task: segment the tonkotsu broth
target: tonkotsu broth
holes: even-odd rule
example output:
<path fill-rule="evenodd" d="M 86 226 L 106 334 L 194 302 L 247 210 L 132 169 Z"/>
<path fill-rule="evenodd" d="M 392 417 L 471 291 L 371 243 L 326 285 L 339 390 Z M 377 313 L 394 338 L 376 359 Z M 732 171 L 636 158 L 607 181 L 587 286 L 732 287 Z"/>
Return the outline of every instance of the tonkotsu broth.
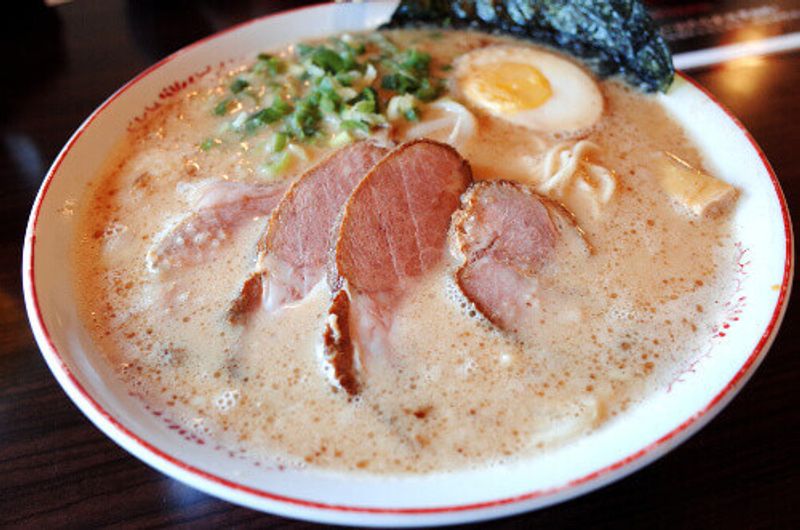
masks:
<path fill-rule="evenodd" d="M 727 219 L 692 218 L 671 203 L 654 181 L 651 156 L 666 149 L 699 168 L 703 160 L 684 133 L 653 98 L 638 94 L 615 82 L 599 83 L 607 105 L 603 118 L 586 137 L 600 146 L 599 158 L 618 175 L 617 195 L 598 213 L 574 211 L 594 250 L 593 256 L 562 256 L 540 273 L 540 318 L 516 336 L 500 333 L 466 307 L 453 288 L 447 265 L 410 293 L 397 314 L 391 336 L 396 351 L 390 356 L 367 355 L 363 391 L 355 400 L 332 388 L 321 367 L 318 347 L 330 294 L 324 281 L 303 301 L 276 313 L 258 312 L 245 327 L 227 324 L 225 310 L 253 268 L 257 242 L 267 219 L 256 217 L 219 246 L 203 263 L 153 274 L 144 258 L 157 235 L 188 209 L 205 182 L 215 179 L 261 182 L 253 146 L 248 140 L 203 152 L 196 146 L 219 121 L 209 110 L 211 102 L 230 81 L 230 72 L 219 72 L 156 113 L 129 136 L 119 154 L 87 192 L 76 237 L 75 276 L 84 317 L 100 347 L 127 386 L 154 409 L 227 448 L 243 449 L 254 458 L 294 465 L 377 472 L 423 472 L 463 468 L 530 454 L 573 440 L 619 414 L 669 381 L 685 359 L 707 342 L 724 302 L 730 298 L 733 254 Z M 531 132 L 478 113 L 478 135 L 462 150 L 478 179 L 526 179 L 520 156 L 528 153 Z M 435 68 L 474 48 L 500 42 L 529 47 L 529 43 L 477 33 L 404 31 L 387 34 L 398 44 L 428 50 Z M 287 178 L 297 175 L 331 148 L 310 147 Z M 547 147 L 559 139 L 535 135 Z M 403 126 L 393 129 L 393 137 L 402 136 Z"/>

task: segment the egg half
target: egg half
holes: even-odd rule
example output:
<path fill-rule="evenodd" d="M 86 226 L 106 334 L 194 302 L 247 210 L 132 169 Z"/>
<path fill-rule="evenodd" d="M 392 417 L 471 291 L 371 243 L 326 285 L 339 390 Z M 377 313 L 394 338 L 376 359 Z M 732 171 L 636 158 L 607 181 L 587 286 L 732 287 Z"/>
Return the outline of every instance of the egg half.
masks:
<path fill-rule="evenodd" d="M 603 97 L 597 84 L 587 72 L 577 65 L 555 54 L 537 49 L 515 46 L 492 46 L 472 51 L 458 58 L 454 65 L 454 88 L 457 95 L 465 102 L 509 122 L 537 131 L 570 135 L 589 129 L 603 114 Z"/>

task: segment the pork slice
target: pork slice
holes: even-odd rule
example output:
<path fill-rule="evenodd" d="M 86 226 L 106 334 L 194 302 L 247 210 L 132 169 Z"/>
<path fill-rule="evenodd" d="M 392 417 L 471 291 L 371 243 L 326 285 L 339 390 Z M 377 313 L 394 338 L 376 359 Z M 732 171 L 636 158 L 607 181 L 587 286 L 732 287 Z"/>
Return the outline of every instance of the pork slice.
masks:
<path fill-rule="evenodd" d="M 483 316 L 500 329 L 513 332 L 531 321 L 532 308 L 536 307 L 537 273 L 556 257 L 560 249 L 572 252 L 590 253 L 591 249 L 571 214 L 563 206 L 539 195 L 526 186 L 506 181 L 483 181 L 473 185 L 461 199 L 461 207 L 454 216 L 451 232 L 451 248 L 461 262 L 455 272 L 455 281 L 463 294 Z"/>
<path fill-rule="evenodd" d="M 258 261 L 254 273 L 246 280 L 240 293 L 228 312 L 229 321 L 240 323 L 263 302 L 266 309 L 274 310 L 301 299 L 324 277 L 332 229 L 345 202 L 356 186 L 379 160 L 388 153 L 390 149 L 368 142 L 358 142 L 338 150 L 311 168 L 294 182 L 273 212 L 264 235 L 258 242 Z"/>
<path fill-rule="evenodd" d="M 220 180 L 209 185 L 204 189 L 202 195 L 190 212 L 163 233 L 149 249 L 146 257 L 148 268 L 154 272 L 159 272 L 172 268 L 197 264 L 206 259 L 244 223 L 256 217 L 268 216 L 278 203 L 288 187 L 287 183 L 257 184 Z"/>
<path fill-rule="evenodd" d="M 325 332 L 324 357 L 333 367 L 333 380 L 351 395 L 359 391 L 358 377 L 352 372 L 362 365 L 356 355 L 388 353 L 389 349 L 388 338 L 394 311 L 406 291 L 425 274 L 441 264 L 446 251 L 447 235 L 451 216 L 458 207 L 460 196 L 472 181 L 471 171 L 466 161 L 450 146 L 424 139 L 404 144 L 396 148 L 371 170 L 355 189 L 345 205 L 331 252 L 331 268 L 328 279 L 333 299 Z M 342 328 L 344 322 L 349 328 L 346 334 Z"/>

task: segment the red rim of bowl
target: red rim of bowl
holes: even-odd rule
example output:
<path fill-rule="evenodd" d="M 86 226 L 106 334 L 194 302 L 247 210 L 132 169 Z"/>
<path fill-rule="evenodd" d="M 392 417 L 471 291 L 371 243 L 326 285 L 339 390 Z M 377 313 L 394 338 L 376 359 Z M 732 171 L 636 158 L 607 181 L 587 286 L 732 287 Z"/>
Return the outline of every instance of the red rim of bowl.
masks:
<path fill-rule="evenodd" d="M 647 446 L 607 466 L 554 488 L 533 491 L 516 496 L 475 503 L 435 507 L 387 508 L 331 504 L 290 497 L 243 485 L 213 474 L 186 463 L 148 443 L 116 420 L 90 395 L 67 366 L 54 344 L 43 319 L 35 286 L 34 266 L 36 231 L 41 206 L 55 174 L 75 143 L 95 118 L 121 95 L 145 77 L 191 49 L 228 33 L 275 16 L 280 16 L 292 12 L 314 9 L 326 4 L 316 4 L 259 17 L 231 27 L 202 39 L 170 55 L 146 69 L 120 88 L 94 111 L 76 131 L 59 154 L 47 174 L 35 201 L 26 231 L 25 246 L 30 252 L 23 254 L 23 280 L 28 314 L 34 329 L 39 326 L 45 345 L 37 333 L 36 339 L 49 366 L 53 372 L 60 369 L 68 384 L 116 431 L 115 435 L 123 437 L 162 462 L 173 466 L 198 478 L 235 491 L 282 503 L 316 509 L 366 514 L 411 515 L 441 514 L 499 507 L 550 496 L 593 482 L 599 487 L 601 478 L 614 479 L 622 478 L 623 474 L 616 477 L 609 476 L 612 472 L 624 470 L 634 472 L 634 463 L 645 465 L 650 459 L 642 459 L 646 456 L 657 457 L 656 448 L 664 452 L 681 442 L 677 437 L 691 427 L 699 427 L 711 419 L 718 410 L 714 410 L 724 399 L 733 397 L 732 391 L 745 381 L 765 353 L 774 338 L 787 303 L 793 263 L 793 240 L 791 223 L 786 201 L 774 171 L 752 136 L 735 116 L 706 89 L 682 72 L 677 74 L 689 82 L 720 108 L 745 136 L 758 155 L 771 180 L 780 205 L 784 228 L 786 257 L 780 292 L 770 320 L 755 348 L 731 380 L 708 404 L 671 431 Z M 82 404 L 75 402 L 82 411 Z"/>

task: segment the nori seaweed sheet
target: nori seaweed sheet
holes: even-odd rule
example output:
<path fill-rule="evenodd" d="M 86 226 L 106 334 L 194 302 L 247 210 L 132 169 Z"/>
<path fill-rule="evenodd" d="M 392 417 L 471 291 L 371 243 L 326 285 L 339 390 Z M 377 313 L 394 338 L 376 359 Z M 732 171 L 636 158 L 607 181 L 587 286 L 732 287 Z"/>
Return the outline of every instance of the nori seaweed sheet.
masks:
<path fill-rule="evenodd" d="M 388 23 L 383 28 L 423 26 L 470 28 L 486 31 L 504 33 L 546 44 L 571 54 L 585 62 L 588 67 L 601 77 L 620 75 L 627 83 L 647 92 L 666 91 L 672 83 L 674 70 L 669 49 L 643 5 L 635 0 L 402 0 Z"/>

